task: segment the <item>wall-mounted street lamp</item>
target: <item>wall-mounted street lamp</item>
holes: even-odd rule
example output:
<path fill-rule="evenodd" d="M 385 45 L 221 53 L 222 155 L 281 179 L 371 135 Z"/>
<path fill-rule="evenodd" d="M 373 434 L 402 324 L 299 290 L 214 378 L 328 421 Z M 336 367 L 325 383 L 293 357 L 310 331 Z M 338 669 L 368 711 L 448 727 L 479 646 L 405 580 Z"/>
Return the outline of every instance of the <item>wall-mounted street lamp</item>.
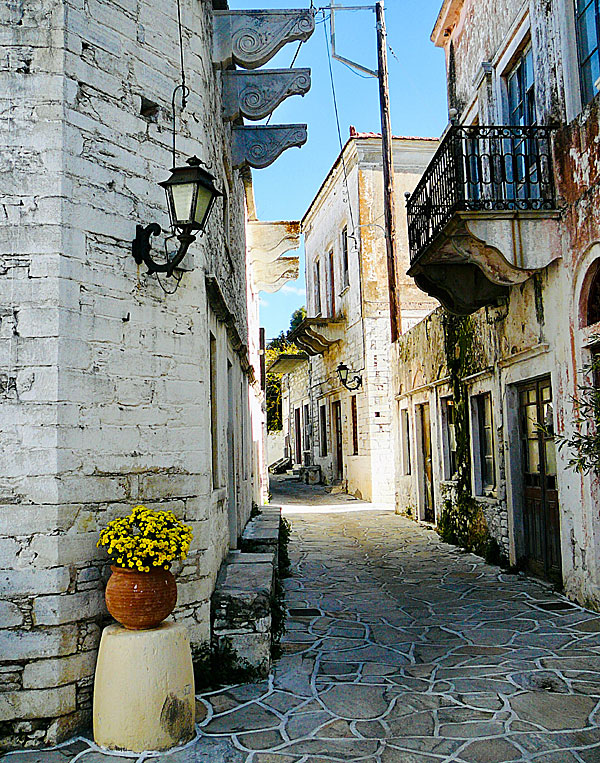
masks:
<path fill-rule="evenodd" d="M 151 223 L 147 226 L 137 225 L 135 238 L 132 243 L 132 253 L 137 264 L 146 264 L 149 273 L 159 272 L 171 276 L 184 258 L 190 245 L 197 238 L 192 231 L 203 231 L 216 198 L 223 195 L 214 185 L 214 177 L 200 166 L 200 160 L 194 156 L 187 160 L 187 166 L 173 167 L 169 178 L 159 184 L 165 189 L 172 231 L 172 236 L 176 236 L 179 242 L 179 250 L 173 254 L 168 253 L 166 263 L 157 263 L 151 256 L 151 236 L 161 234 L 161 227 L 156 223 Z"/>
<path fill-rule="evenodd" d="M 362 385 L 362 377 L 359 372 L 352 372 L 344 363 L 340 363 L 337 368 L 338 376 L 341 383 L 347 390 L 352 391 L 359 389 Z M 349 380 L 349 376 L 353 377 Z"/>

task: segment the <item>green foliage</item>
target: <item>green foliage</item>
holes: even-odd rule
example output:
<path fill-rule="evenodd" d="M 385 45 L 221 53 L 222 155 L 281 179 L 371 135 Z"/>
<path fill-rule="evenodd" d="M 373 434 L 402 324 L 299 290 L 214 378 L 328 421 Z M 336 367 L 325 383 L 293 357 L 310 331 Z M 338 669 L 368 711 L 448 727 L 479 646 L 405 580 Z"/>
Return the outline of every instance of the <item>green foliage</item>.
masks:
<path fill-rule="evenodd" d="M 600 476 L 600 386 L 597 386 L 597 381 L 600 376 L 600 353 L 594 353 L 591 362 L 583 367 L 581 374 L 582 380 L 578 387 L 577 395 L 571 398 L 573 409 L 573 421 L 575 425 L 575 430 L 570 436 L 560 435 L 555 436 L 559 451 L 565 448 L 570 452 L 568 466 L 583 474 L 595 473 Z"/>
<path fill-rule="evenodd" d="M 468 316 L 456 316 L 444 311 L 442 320 L 444 333 L 444 347 L 454 402 L 455 412 L 455 434 L 456 442 L 457 484 L 456 488 L 459 496 L 471 496 L 471 465 L 470 461 L 468 393 L 463 379 L 473 373 L 475 367 L 474 354 L 474 335 L 472 319 Z"/>
<path fill-rule="evenodd" d="M 272 373 L 266 373 L 266 390 L 267 428 L 269 432 L 281 431 L 282 427 L 281 382 L 281 375 Z M 265 350 L 265 360 L 267 369 L 280 355 L 286 353 L 296 353 L 300 352 L 299 348 L 288 339 L 293 330 L 299 325 L 306 315 L 306 308 L 300 307 L 292 314 L 289 331 L 281 333 L 269 342 Z"/>
<path fill-rule="evenodd" d="M 446 501 L 438 523 L 438 532 L 444 541 L 461 547 L 468 551 L 484 557 L 490 563 L 505 566 L 507 561 L 498 542 L 490 537 L 482 507 L 472 496 L 471 473 L 469 409 L 469 399 L 467 387 L 463 380 L 476 371 L 476 353 L 473 322 L 470 316 L 456 316 L 445 312 L 443 316 L 444 348 L 453 396 L 455 411 L 456 460 L 457 466 L 455 499 Z"/>
<path fill-rule="evenodd" d="M 288 333 L 288 335 L 296 329 L 302 322 L 306 317 L 306 308 L 303 306 L 293 312 L 290 323 L 290 327 Z"/>

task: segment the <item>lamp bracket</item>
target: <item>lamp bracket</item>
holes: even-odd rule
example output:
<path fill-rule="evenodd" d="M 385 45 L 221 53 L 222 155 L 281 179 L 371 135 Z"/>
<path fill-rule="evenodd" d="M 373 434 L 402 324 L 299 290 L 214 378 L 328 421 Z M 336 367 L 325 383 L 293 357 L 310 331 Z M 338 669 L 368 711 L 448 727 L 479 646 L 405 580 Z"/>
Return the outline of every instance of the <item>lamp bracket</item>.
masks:
<path fill-rule="evenodd" d="M 132 243 L 132 254 L 135 260 L 138 265 L 145 264 L 148 269 L 148 274 L 157 273 L 166 273 L 167 276 L 173 276 L 174 271 L 184 258 L 189 248 L 190 244 L 194 241 L 196 237 L 184 229 L 177 237 L 180 245 L 178 251 L 168 258 L 167 263 L 158 263 L 153 260 L 151 256 L 152 245 L 151 242 L 151 236 L 158 236 L 162 231 L 161 227 L 156 223 L 151 223 L 147 226 L 139 225 L 136 226 L 136 236 Z"/>

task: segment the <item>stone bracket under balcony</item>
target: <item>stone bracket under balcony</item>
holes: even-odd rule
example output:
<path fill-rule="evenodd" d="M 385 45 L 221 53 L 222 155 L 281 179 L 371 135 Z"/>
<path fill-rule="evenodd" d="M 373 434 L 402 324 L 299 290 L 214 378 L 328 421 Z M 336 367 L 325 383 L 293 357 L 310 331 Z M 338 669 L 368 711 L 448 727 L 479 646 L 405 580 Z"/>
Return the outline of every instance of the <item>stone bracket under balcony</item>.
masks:
<path fill-rule="evenodd" d="M 245 69 L 257 69 L 264 65 L 283 47 L 288 43 L 296 41 L 307 41 L 315 30 L 315 13 L 309 9 L 287 10 L 214 11 L 213 48 L 213 63 L 218 67 L 226 69 L 234 64 Z"/>
<path fill-rule="evenodd" d="M 450 221 L 413 263 L 408 273 L 422 290 L 435 297 L 451 312 L 464 315 L 472 313 L 486 305 L 498 304 L 508 297 L 510 287 L 523 283 L 537 271 L 561 256 L 561 245 L 557 221 L 560 213 L 547 210 L 541 216 L 539 211 L 514 211 L 499 211 L 455 212 Z"/>
<path fill-rule="evenodd" d="M 250 270 L 253 284 L 256 291 L 277 292 L 288 280 L 297 280 L 299 273 L 299 260 L 297 256 L 284 257 L 285 252 L 299 248 L 300 242 L 300 221 L 249 221 L 247 229 L 247 241 Z"/>
<path fill-rule="evenodd" d="M 234 126 L 232 130 L 232 164 L 235 169 L 247 166 L 257 169 L 263 169 L 271 164 L 287 149 L 291 147 L 301 147 L 307 140 L 307 124 L 289 124 L 288 125 L 266 126 Z"/>
<path fill-rule="evenodd" d="M 333 344 L 342 340 L 345 335 L 345 321 L 337 320 L 333 318 L 307 318 L 290 334 L 289 339 L 296 344 L 310 356 L 320 355 L 327 351 Z"/>
<path fill-rule="evenodd" d="M 287 98 L 293 95 L 305 95 L 311 87 L 311 70 L 306 68 L 300 69 L 276 69 L 250 72 L 233 70 L 223 72 L 223 118 L 228 121 L 234 121 L 242 117 L 255 121 L 267 117 Z"/>

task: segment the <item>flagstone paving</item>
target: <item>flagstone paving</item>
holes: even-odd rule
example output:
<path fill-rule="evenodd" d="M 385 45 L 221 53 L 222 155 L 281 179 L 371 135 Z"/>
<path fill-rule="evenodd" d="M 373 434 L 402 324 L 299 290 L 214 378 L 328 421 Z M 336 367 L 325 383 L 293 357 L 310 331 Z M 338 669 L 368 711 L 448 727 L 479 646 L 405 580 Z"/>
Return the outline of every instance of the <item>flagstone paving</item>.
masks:
<path fill-rule="evenodd" d="M 390 512 L 361 511 L 348 503 L 336 513 L 301 513 L 302 505 L 293 505 L 290 554 L 294 576 L 286 580 L 287 630 L 282 642 L 283 654 L 267 681 L 225 688 L 198 696 L 198 738 L 186 748 L 158 758 L 166 763 L 343 763 L 490 763 L 533 761 L 544 763 L 600 763 L 600 616 L 571 604 L 531 578 L 506 573 L 439 541 L 435 533 Z M 107 763 L 116 759 L 81 741 L 54 752 L 18 753 L 7 757 L 7 763 Z"/>

